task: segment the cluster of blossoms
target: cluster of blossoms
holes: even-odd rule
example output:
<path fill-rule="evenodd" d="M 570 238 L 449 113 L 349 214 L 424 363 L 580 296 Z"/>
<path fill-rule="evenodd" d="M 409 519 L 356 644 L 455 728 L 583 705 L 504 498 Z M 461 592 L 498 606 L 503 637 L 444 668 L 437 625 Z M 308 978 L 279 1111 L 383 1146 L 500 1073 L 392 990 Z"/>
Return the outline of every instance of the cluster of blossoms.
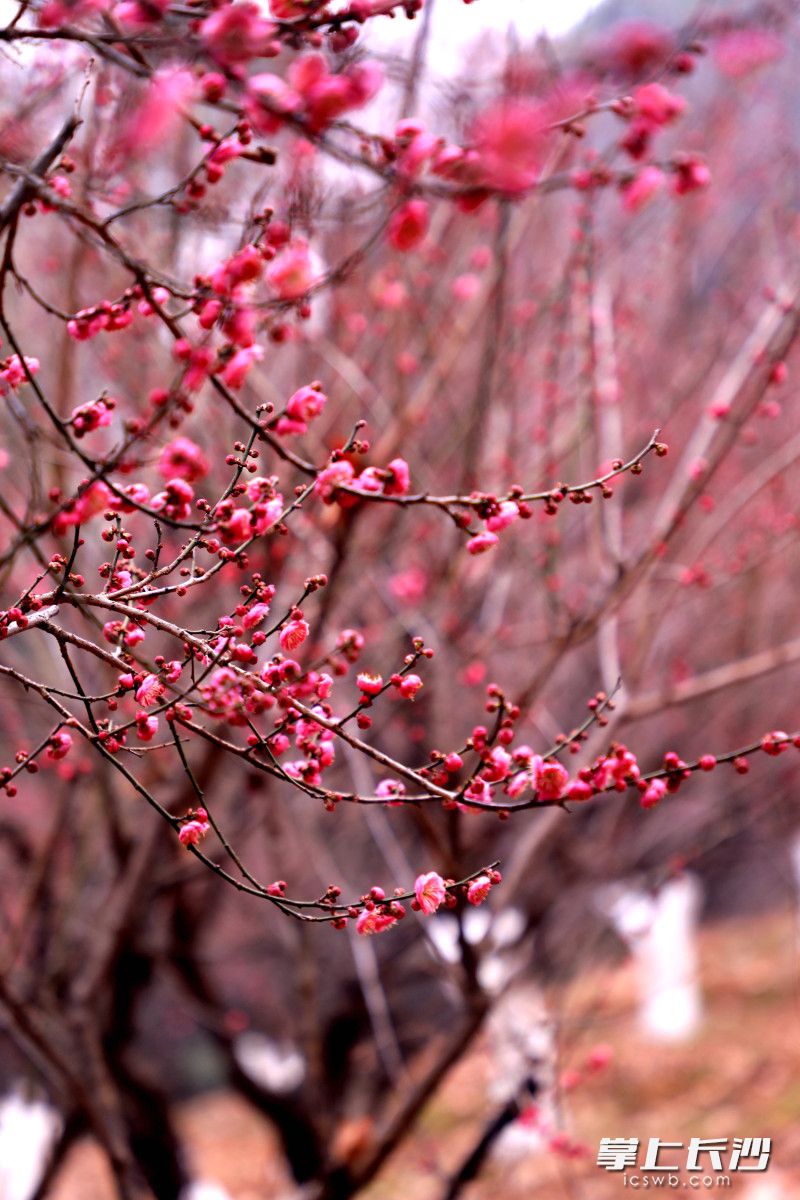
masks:
<path fill-rule="evenodd" d="M 24 363 L 15 353 L 0 363 L 0 394 L 6 395 L 10 389 L 16 389 L 28 381 L 28 377 L 36 375 L 40 368 L 39 360 L 32 357 L 24 356 Z"/>
<path fill-rule="evenodd" d="M 319 134 L 333 122 L 347 113 L 364 107 L 377 93 L 383 81 L 382 73 L 377 64 L 369 61 L 356 63 L 337 73 L 330 73 L 324 56 L 316 52 L 299 56 L 289 67 L 286 78 L 270 73 L 255 74 L 247 80 L 245 110 L 253 127 L 258 133 L 269 136 L 278 132 L 287 118 L 299 121 L 310 133 Z"/>
<path fill-rule="evenodd" d="M 76 438 L 81 438 L 86 434 L 111 424 L 113 412 L 117 402 L 111 397 L 101 397 L 96 400 L 76 407 L 71 414 L 70 423 L 74 430 Z"/>
<path fill-rule="evenodd" d="M 112 333 L 124 331 L 132 325 L 136 312 L 143 317 L 152 317 L 156 311 L 148 300 L 143 298 L 140 287 L 131 287 L 121 301 L 103 300 L 94 307 L 81 310 L 67 322 L 66 328 L 70 337 L 78 343 L 93 339 L 101 333 Z M 164 304 L 169 298 L 169 292 L 164 287 L 154 287 L 150 293 L 157 304 Z"/>
<path fill-rule="evenodd" d="M 246 241 L 188 284 L 155 285 L 167 276 L 137 268 L 125 293 L 64 318 L 68 335 L 78 343 L 155 319 L 172 337 L 173 386 L 151 390 L 148 422 L 135 417 L 124 424 L 126 438 L 152 447 L 158 484 L 113 482 L 148 464 L 132 455 L 87 464 L 91 473 L 67 500 L 54 488 L 49 499 L 60 506 L 48 528 L 58 536 L 101 515 L 110 525 L 100 536 L 113 546 L 113 559 L 98 569 L 107 586 L 96 600 L 115 615 L 102 624 L 102 657 L 121 664 L 112 691 L 102 698 L 111 713 L 126 709 L 127 721 L 98 717 L 89 736 L 113 756 L 132 738 L 150 744 L 164 723 L 222 722 L 246 732 L 244 745 L 229 745 L 249 766 L 266 768 L 334 808 L 345 797 L 322 787 L 336 760 L 336 740 L 351 719 L 360 731 L 372 727 L 370 709 L 384 694 L 413 703 L 424 686 L 413 665 L 431 653 L 420 645 L 395 674 L 359 670 L 354 710 L 337 718 L 331 699 L 335 683 L 357 661 L 365 640 L 358 631 L 343 630 L 334 651 L 310 667 L 302 665 L 312 633 L 299 601 L 267 626 L 277 589 L 256 574 L 241 594 L 247 598 L 198 638 L 162 617 L 160 632 L 176 637 L 184 658 L 144 657 L 157 596 L 181 595 L 228 563 L 245 569 L 250 541 L 287 530 L 285 523 L 310 491 L 327 506 L 353 508 L 370 499 L 439 503 L 467 534 L 467 551 L 476 556 L 494 548 L 502 531 L 533 515 L 533 498 L 552 514 L 566 498 L 577 504 L 612 495 L 606 479 L 642 464 L 613 460 L 609 475 L 573 489 L 563 484 L 531 498 L 519 487 L 497 496 L 474 491 L 467 497 L 410 496 L 410 468 L 404 457 L 358 469 L 353 460 L 370 448 L 353 440 L 331 452 L 319 471 L 275 438 L 304 436 L 328 404 L 321 381 L 295 389 L 280 412 L 266 404 L 257 409 L 249 448 L 238 442 L 224 462 L 235 469 L 234 481 L 213 506 L 195 491 L 212 467 L 202 447 L 184 435 L 163 444 L 152 437 L 161 422 L 175 430 L 209 381 L 241 417 L 238 396 L 265 355 L 258 335 L 285 336 L 265 313 L 276 310 L 307 318 L 312 293 L 336 276 L 292 225 L 301 206 L 289 204 L 287 221 L 254 205 Z M 272 165 L 276 153 L 253 140 L 291 131 L 299 133 L 298 162 L 328 147 L 379 175 L 391 200 L 385 233 L 396 252 L 411 252 L 427 239 L 435 195 L 470 213 L 492 199 L 519 200 L 559 169 L 564 136 L 580 135 L 585 119 L 609 110 L 626 125 L 614 148 L 626 156 L 622 173 L 589 153 L 561 181 L 577 190 L 619 184 L 624 209 L 633 214 L 667 186 L 678 196 L 706 186 L 710 172 L 698 156 L 678 153 L 658 163 L 650 157 L 687 108 L 684 100 L 663 83 L 641 81 L 691 71 L 693 57 L 663 36 L 630 29 L 609 48 L 607 71 L 631 87 L 624 99 L 603 103 L 596 97 L 601 75 L 566 74 L 555 84 L 533 79 L 486 103 L 456 143 L 432 132 L 421 119 L 402 119 L 386 137 L 363 134 L 341 119 L 370 103 L 383 83 L 377 64 L 347 55 L 334 68 L 322 50 L 348 51 L 368 17 L 402 7 L 410 17 L 422 6 L 414 0 L 393 4 L 356 0 L 333 13 L 323 0 L 269 0 L 269 14 L 250 0 L 238 0 L 188 15 L 191 63 L 152 71 L 110 142 L 109 163 L 151 152 L 185 120 L 203 144 L 203 158 L 173 189 L 132 209 L 171 204 L 182 214 L 239 159 Z M 505 703 L 495 731 L 477 725 L 462 750 L 431 754 L 432 767 L 397 770 L 451 809 L 493 808 L 503 816 L 514 806 L 588 801 L 603 792 L 637 790 L 643 807 L 655 806 L 696 770 L 711 771 L 718 761 L 708 754 L 691 766 L 671 751 L 658 772 L 644 775 L 633 752 L 620 742 L 572 776 L 556 755 L 579 748 L 580 737 L 563 738 L 552 753 L 513 743 L 519 710 Z M 49 0 L 37 11 L 40 27 L 51 31 L 103 13 L 129 32 L 150 29 L 187 15 L 165 0 Z M 479 905 L 501 877 L 491 869 L 459 884 L 432 871 L 417 878 L 410 909 L 428 914 L 464 901 Z M 76 164 L 63 155 L 22 211 L 76 217 L 69 178 Z M 363 935 L 388 929 L 406 913 L 402 901 L 375 888 L 347 913 Z M 60 431 L 76 440 L 110 425 L 117 401 L 104 395 L 74 408 Z M 138 509 L 159 519 L 159 549 L 146 551 L 152 571 L 136 562 L 136 548 L 119 518 Z M 752 39 L 728 42 L 721 59 L 732 75 L 769 58 L 775 46 Z M 292 498 L 290 480 L 257 473 L 258 439 L 305 473 Z M 178 551 L 174 568 L 158 567 L 163 524 L 188 525 L 198 535 Z M 0 363 L 0 390 L 17 389 L 39 371 L 38 360 L 14 355 Z M 198 808 L 180 822 L 180 842 L 194 846 L 211 828 L 205 808 Z M 380 781 L 374 798 L 390 805 L 419 801 L 398 778 Z M 61 762 L 72 750 L 72 735 L 60 726 L 41 746 L 46 761 Z M 33 599 L 0 615 L 0 638 L 26 628 Z M 400 265 L 394 259 L 379 289 L 383 308 L 398 306 Z M 108 223 L 96 224 L 93 198 L 79 214 L 100 245 L 116 245 Z M 281 74 L 249 69 L 256 60 L 277 58 L 286 49 L 295 55 Z M 769 755 L 782 753 L 794 739 L 779 731 L 766 735 L 760 748 Z M 465 302 L 476 294 L 476 276 L 460 276 L 452 293 Z M 193 117 L 194 103 L 209 105 L 227 132 Z M 783 382 L 786 364 L 774 363 L 770 382 Z M 730 756 L 736 771 L 747 771 L 746 754 Z M 57 576 L 67 561 L 55 555 L 48 566 Z M 500 708 L 499 696 L 490 687 L 490 712 Z M 202 565 L 204 553 L 218 558 L 212 571 Z M 478 256 L 470 264 L 483 270 L 491 259 Z M 68 582 L 82 587 L 82 578 L 67 571 Z M 478 758 L 473 771 L 464 770 L 468 755 Z M 116 264 L 131 270 L 126 251 Z"/>
<path fill-rule="evenodd" d="M 414 887 L 414 895 L 410 902 L 410 908 L 425 915 L 432 915 L 442 907 L 455 908 L 460 894 L 472 905 L 480 905 L 487 897 L 492 887 L 500 883 L 502 878 L 499 872 L 493 869 L 488 870 L 460 885 L 451 879 L 446 879 L 434 871 L 417 876 Z M 348 914 L 355 917 L 357 932 L 365 936 L 383 932 L 392 927 L 405 917 L 407 911 L 397 898 L 389 899 L 381 887 L 373 887 L 369 893 L 363 897 L 361 911 Z"/>
<path fill-rule="evenodd" d="M 311 421 L 321 415 L 327 402 L 327 398 L 319 381 L 314 382 L 297 390 L 289 399 L 283 412 L 275 422 L 274 428 L 277 433 L 287 435 L 297 435 L 306 433 Z"/>
<path fill-rule="evenodd" d="M 390 497 L 408 495 L 410 488 L 410 474 L 407 462 L 401 458 L 395 458 L 385 467 L 367 467 L 358 474 L 349 459 L 339 457 L 328 466 L 318 473 L 315 484 L 315 493 L 327 504 L 338 503 L 343 509 L 358 504 L 358 497 L 379 494 Z"/>
<path fill-rule="evenodd" d="M 181 843 L 185 846 L 196 846 L 209 831 L 210 825 L 206 809 L 200 807 L 186 815 L 187 816 L 181 823 L 178 835 Z"/>
<path fill-rule="evenodd" d="M 471 498 L 476 504 L 478 514 L 484 517 L 484 529 L 470 537 L 465 547 L 471 555 L 478 555 L 493 549 L 498 543 L 498 534 L 511 525 L 519 518 L 528 519 L 532 516 L 532 510 L 529 504 L 521 500 L 499 500 L 495 497 L 481 496 L 474 493 Z"/>

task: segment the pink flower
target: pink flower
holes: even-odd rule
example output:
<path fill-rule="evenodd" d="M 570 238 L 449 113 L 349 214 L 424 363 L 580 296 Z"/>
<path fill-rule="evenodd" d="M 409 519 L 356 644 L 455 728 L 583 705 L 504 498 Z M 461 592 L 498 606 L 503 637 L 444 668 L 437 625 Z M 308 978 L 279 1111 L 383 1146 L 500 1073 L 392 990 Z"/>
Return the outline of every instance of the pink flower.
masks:
<path fill-rule="evenodd" d="M 553 760 L 543 761 L 539 759 L 535 766 L 535 785 L 539 800 L 553 800 L 561 798 L 569 781 L 569 773 L 563 765 Z"/>
<path fill-rule="evenodd" d="M 291 653 L 305 642 L 310 632 L 308 624 L 303 618 L 294 618 L 284 626 L 279 635 L 280 645 L 285 652 Z"/>
<path fill-rule="evenodd" d="M 635 77 L 640 77 L 649 73 L 657 66 L 663 65 L 664 60 L 673 52 L 675 44 L 674 38 L 670 31 L 663 26 L 644 20 L 630 20 L 615 26 L 608 41 L 606 55 L 612 68 Z"/>
<path fill-rule="evenodd" d="M 487 519 L 486 524 L 487 530 L 495 533 L 504 529 L 514 522 L 519 516 L 519 510 L 517 505 L 512 501 L 502 501 L 499 506 L 498 512 Z"/>
<path fill-rule="evenodd" d="M 395 458 L 388 465 L 387 470 L 391 473 L 391 477 L 385 484 L 384 491 L 386 495 L 407 495 L 410 489 L 410 473 L 408 464 L 403 458 Z"/>
<path fill-rule="evenodd" d="M 186 436 L 179 436 L 165 446 L 159 459 L 158 468 L 164 478 L 181 478 L 193 483 L 205 476 L 209 469 L 207 459 L 198 445 Z"/>
<path fill-rule="evenodd" d="M 178 835 L 180 841 L 184 846 L 195 845 L 206 835 L 210 827 L 209 823 L 205 820 L 201 819 L 193 819 L 182 824 Z"/>
<path fill-rule="evenodd" d="M 112 399 L 101 398 L 76 407 L 73 411 L 70 419 L 77 438 L 111 424 L 113 410 L 117 402 Z"/>
<path fill-rule="evenodd" d="M 630 213 L 635 213 L 649 203 L 663 187 L 666 181 L 664 173 L 660 168 L 651 165 L 643 168 L 632 181 L 626 184 L 622 189 L 622 203 L 625 210 Z"/>
<path fill-rule="evenodd" d="M 196 79 L 189 69 L 164 68 L 155 73 L 142 97 L 123 126 L 115 148 L 120 157 L 142 157 L 164 144 L 179 127 L 184 113 L 196 92 Z"/>
<path fill-rule="evenodd" d="M 477 906 L 481 904 L 487 897 L 491 889 L 492 885 L 491 881 L 487 875 L 480 875 L 470 883 L 467 889 L 467 899 L 470 904 Z"/>
<path fill-rule="evenodd" d="M 782 57 L 785 51 L 784 44 L 776 34 L 766 29 L 752 28 L 742 28 L 728 33 L 717 40 L 714 49 L 714 55 L 720 71 L 732 78 L 738 78 L 762 67 Z"/>
<path fill-rule="evenodd" d="M 472 555 L 476 555 L 481 554 L 490 550 L 498 543 L 498 538 L 496 534 L 487 530 L 480 533 L 469 539 L 466 545 L 467 551 Z"/>
<path fill-rule="evenodd" d="M 39 12 L 38 21 L 39 26 L 45 29 L 62 27 L 78 20 L 94 12 L 110 7 L 110 0 L 48 0 Z"/>
<path fill-rule="evenodd" d="M 424 685 L 422 680 L 417 674 L 410 674 L 403 677 L 397 687 L 397 689 L 402 697 L 413 700 Z"/>
<path fill-rule="evenodd" d="M 323 469 L 318 475 L 314 487 L 314 492 L 327 504 L 332 504 L 336 498 L 336 490 L 343 485 L 352 483 L 354 475 L 354 468 L 348 460 L 340 460 Z"/>
<path fill-rule="evenodd" d="M 302 108 L 302 99 L 280 76 L 270 73 L 262 73 L 250 77 L 247 82 L 247 93 L 245 101 L 245 110 L 254 129 L 261 134 L 269 136 L 274 135 L 282 128 L 282 116 L 294 114 Z"/>
<path fill-rule="evenodd" d="M 0 365 L 0 379 L 11 388 L 16 388 L 28 381 L 28 373 L 32 376 L 36 375 L 40 368 L 39 360 L 35 358 L 24 356 L 24 366 L 18 355 L 13 354 Z"/>
<path fill-rule="evenodd" d="M 327 402 L 327 398 L 319 381 L 298 389 L 291 397 L 286 404 L 286 415 L 296 427 L 279 431 L 302 433 L 306 431 L 308 423 L 322 413 Z"/>
<path fill-rule="evenodd" d="M 200 35 L 203 42 L 215 59 L 224 66 L 232 66 L 249 62 L 254 58 L 275 53 L 279 47 L 273 40 L 277 28 L 263 18 L 259 6 L 255 3 L 248 3 L 227 4 L 219 8 L 200 25 Z"/>
<path fill-rule="evenodd" d="M 363 672 L 357 676 L 357 685 L 360 691 L 368 696 L 375 696 L 380 692 L 383 686 L 383 678 L 378 674 L 374 674 Z"/>
<path fill-rule="evenodd" d="M 307 121 L 312 130 L 320 132 L 336 119 L 348 111 L 362 107 L 376 94 L 382 83 L 382 72 L 376 63 L 368 62 L 357 63 L 338 74 L 330 74 L 324 57 L 317 53 L 310 53 L 297 58 L 289 69 L 288 76 L 291 86 L 302 98 Z"/>
<path fill-rule="evenodd" d="M 565 798 L 575 802 L 583 802 L 592 799 L 595 793 L 591 785 L 587 781 L 580 780 L 573 780 L 568 786 L 565 793 Z"/>
<path fill-rule="evenodd" d="M 149 715 L 143 712 L 136 715 L 136 726 L 137 738 L 142 741 L 147 742 L 151 741 L 158 731 L 159 725 L 157 716 Z"/>
<path fill-rule="evenodd" d="M 492 749 L 481 772 L 483 778 L 491 782 L 500 782 L 508 776 L 511 764 L 511 757 L 501 745 Z"/>
<path fill-rule="evenodd" d="M 71 735 L 65 730 L 58 730 L 50 739 L 46 752 L 46 756 L 50 759 L 56 761 L 64 758 L 69 752 L 72 746 L 73 740 Z"/>
<path fill-rule="evenodd" d="M 662 779 L 654 779 L 650 783 L 646 790 L 641 794 L 640 801 L 641 808 L 649 808 L 657 806 L 667 792 L 667 787 L 666 782 Z"/>
<path fill-rule="evenodd" d="M 185 520 L 190 514 L 190 506 L 194 496 L 193 489 L 187 481 L 181 478 L 174 478 L 167 481 L 162 492 L 155 494 L 151 501 L 151 507 L 157 511 L 164 511 L 166 515 L 175 520 Z"/>
<path fill-rule="evenodd" d="M 131 26 L 144 28 L 156 24 L 165 14 L 170 4 L 170 0 L 123 0 L 114 8 L 114 16 L 124 24 Z"/>
<path fill-rule="evenodd" d="M 418 876 L 415 882 L 414 888 L 415 898 L 420 910 L 427 915 L 433 914 L 444 903 L 447 894 L 444 881 L 438 873 L 433 872 Z"/>
<path fill-rule="evenodd" d="M 546 109 L 531 100 L 515 100 L 505 99 L 487 109 L 478 119 L 473 130 L 472 141 L 479 157 L 481 181 L 486 187 L 508 194 L 520 193 L 531 187 L 538 179 L 548 146 L 547 122 L 548 116 Z"/>
<path fill-rule="evenodd" d="M 383 932 L 396 924 L 396 918 L 391 914 L 375 909 L 363 909 L 356 921 L 356 933 L 367 936 Z"/>
<path fill-rule="evenodd" d="M 672 191 L 679 196 L 684 195 L 708 186 L 711 181 L 711 173 L 706 163 L 694 156 L 687 156 L 685 159 L 676 163 L 676 170 L 673 180 Z"/>
<path fill-rule="evenodd" d="M 633 98 L 637 115 L 651 127 L 656 127 L 668 124 L 682 114 L 687 106 L 683 98 L 670 92 L 660 83 L 654 82 L 641 86 L 634 91 Z"/>
<path fill-rule="evenodd" d="M 429 207 L 425 201 L 416 199 L 405 202 L 393 215 L 388 226 L 388 240 L 395 249 L 402 252 L 406 252 L 418 246 L 423 240 L 427 232 L 429 224 Z"/>
<path fill-rule="evenodd" d="M 254 629 L 265 620 L 270 610 L 270 605 L 266 603 L 260 602 L 253 605 L 244 615 L 241 620 L 242 626 L 247 630 Z"/>
<path fill-rule="evenodd" d="M 220 374 L 223 381 L 228 387 L 235 390 L 242 387 L 248 374 L 255 362 L 263 358 L 264 352 L 262 348 L 257 345 L 237 350 L 226 363 Z"/>
<path fill-rule="evenodd" d="M 156 704 L 163 695 L 165 691 L 164 685 L 158 676 L 151 674 L 147 674 L 135 692 L 136 701 L 144 708 L 151 707 Z"/>
<path fill-rule="evenodd" d="M 398 802 L 398 798 L 405 796 L 406 792 L 405 786 L 402 782 L 392 779 L 387 779 L 379 782 L 376 788 L 376 796 L 389 801 L 389 806 L 392 806 L 392 800 L 394 797 L 394 806 L 401 806 Z"/>
<path fill-rule="evenodd" d="M 297 238 L 288 243 L 276 258 L 267 271 L 267 281 L 280 299 L 287 300 L 296 300 L 305 295 L 309 290 L 322 276 L 321 265 L 305 240 Z"/>

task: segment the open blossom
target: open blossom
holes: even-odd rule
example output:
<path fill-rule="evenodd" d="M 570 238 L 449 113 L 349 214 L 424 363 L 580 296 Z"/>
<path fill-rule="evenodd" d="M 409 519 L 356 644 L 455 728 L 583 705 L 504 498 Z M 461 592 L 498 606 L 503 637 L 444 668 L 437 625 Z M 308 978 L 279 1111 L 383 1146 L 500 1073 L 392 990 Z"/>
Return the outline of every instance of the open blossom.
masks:
<path fill-rule="evenodd" d="M 467 899 L 469 903 L 476 906 L 481 904 L 487 897 L 491 889 L 492 883 L 488 876 L 484 875 L 480 875 L 470 883 L 467 889 Z"/>
<path fill-rule="evenodd" d="M 296 238 L 286 245 L 267 270 L 266 277 L 269 284 L 279 298 L 285 300 L 295 300 L 303 297 L 323 275 L 321 260 L 313 253 L 306 239 Z"/>
<path fill-rule="evenodd" d="M 500 782 L 508 776 L 511 766 L 511 757 L 501 745 L 492 749 L 485 760 L 481 773 L 482 777 L 490 782 Z"/>
<path fill-rule="evenodd" d="M 397 685 L 397 689 L 403 698 L 413 700 L 424 685 L 422 680 L 419 675 L 414 674 L 410 674 L 403 677 Z"/>
<path fill-rule="evenodd" d="M 196 845 L 207 833 L 210 827 L 206 810 L 199 808 L 193 818 L 183 823 L 179 831 L 179 839 L 184 846 Z"/>
<path fill-rule="evenodd" d="M 381 690 L 383 686 L 383 678 L 378 674 L 363 672 L 358 675 L 356 680 L 358 688 L 364 695 L 371 696 L 377 695 Z"/>
<path fill-rule="evenodd" d="M 341 460 L 325 468 L 318 474 L 314 487 L 314 492 L 327 504 L 332 504 L 336 498 L 336 491 L 343 485 L 352 483 L 355 474 L 352 464 L 347 460 Z"/>
<path fill-rule="evenodd" d="M 35 358 L 24 356 L 24 366 L 18 355 L 14 354 L 0 364 L 0 389 L 4 392 L 8 389 L 2 385 L 15 388 L 28 381 L 28 375 L 35 376 L 40 368 L 39 360 Z"/>
<path fill-rule="evenodd" d="M 147 674 L 135 692 L 136 701 L 144 708 L 151 707 L 156 704 L 163 695 L 165 691 L 164 685 L 160 678 L 153 674 Z"/>
<path fill-rule="evenodd" d="M 393 798 L 395 806 L 400 806 L 400 798 L 404 797 L 406 793 L 406 787 L 402 782 L 392 779 L 387 779 L 379 782 L 376 788 L 376 796 L 389 801 L 391 807 Z"/>
<path fill-rule="evenodd" d="M 282 117 L 297 113 L 302 107 L 302 97 L 279 76 L 272 73 L 260 73 L 249 78 L 247 82 L 247 94 L 245 102 L 245 111 L 254 129 L 261 134 L 269 136 L 278 132 L 282 124 Z"/>
<path fill-rule="evenodd" d="M 476 535 L 469 539 L 466 545 L 467 551 L 472 555 L 478 555 L 490 550 L 497 544 L 498 539 L 495 533 L 486 530 Z"/>
<path fill-rule="evenodd" d="M 534 759 L 534 772 L 535 786 L 539 800 L 555 800 L 561 797 L 569 781 L 569 773 L 563 765 L 553 760 L 543 760 L 537 756 Z"/>
<path fill-rule="evenodd" d="M 190 515 L 191 509 L 190 505 L 195 495 L 190 484 L 181 478 L 175 478 L 167 481 L 163 490 L 152 497 L 151 506 L 155 511 L 163 511 L 169 517 L 176 520 L 184 520 Z"/>
<path fill-rule="evenodd" d="M 396 917 L 387 912 L 383 912 L 378 909 L 364 909 L 356 920 L 356 933 L 366 936 L 383 932 L 396 924 Z"/>
<path fill-rule="evenodd" d="M 321 414 L 327 402 L 327 398 L 322 389 L 322 384 L 316 381 L 311 384 L 298 389 L 289 399 L 286 405 L 285 413 L 279 418 L 276 424 L 276 432 L 284 434 L 298 434 L 307 432 L 309 422 Z"/>
<path fill-rule="evenodd" d="M 204 477 L 209 471 L 208 461 L 199 446 L 188 437 L 179 436 L 164 446 L 159 459 L 158 470 L 164 478 L 182 478 L 192 483 Z"/>
<path fill-rule="evenodd" d="M 265 20 L 257 3 L 246 2 L 223 5 L 210 15 L 200 26 L 200 36 L 205 46 L 216 60 L 225 67 L 247 63 L 258 56 L 273 55 L 279 51 L 279 45 L 273 40 L 277 28 L 270 22 Z"/>
<path fill-rule="evenodd" d="M 433 872 L 418 876 L 415 882 L 414 891 L 417 905 L 421 911 L 427 915 L 434 913 L 444 903 L 447 894 L 444 881 L 438 873 Z"/>
<path fill-rule="evenodd" d="M 242 626 L 247 630 L 254 629 L 264 621 L 268 615 L 271 607 L 268 603 L 259 602 L 252 605 L 250 609 L 245 613 L 241 620 Z"/>
<path fill-rule="evenodd" d="M 660 83 L 654 82 L 636 88 L 633 98 L 637 118 L 646 122 L 653 127 L 667 125 L 685 112 L 686 102 L 682 97 L 671 92 Z"/>
<path fill-rule="evenodd" d="M 196 92 L 196 81 L 192 72 L 185 68 L 165 68 L 157 72 L 148 84 L 143 97 L 123 126 L 115 147 L 116 153 L 121 157 L 141 157 L 150 153 L 163 144 L 179 126 L 183 115 Z"/>
<path fill-rule="evenodd" d="M 472 141 L 479 158 L 481 183 L 490 189 L 513 195 L 524 191 L 537 182 L 548 148 L 547 126 L 549 117 L 547 109 L 534 101 L 506 99 L 490 107 L 480 115 L 473 130 Z"/>
<path fill-rule="evenodd" d="M 101 398 L 74 408 L 70 419 L 77 438 L 111 424 L 113 411 L 116 403 L 112 398 Z"/>
<path fill-rule="evenodd" d="M 38 25 L 43 29 L 59 28 L 74 22 L 95 12 L 100 12 L 109 7 L 111 0 L 48 0 L 38 12 Z"/>
<path fill-rule="evenodd" d="M 310 632 L 308 624 L 303 618 L 294 618 L 284 626 L 279 635 L 279 639 L 282 649 L 287 652 L 292 652 L 305 642 Z"/>
<path fill-rule="evenodd" d="M 361 108 L 377 93 L 383 81 L 381 68 L 374 62 L 358 62 L 335 74 L 330 73 L 324 56 L 316 52 L 300 56 L 292 63 L 288 72 L 289 83 L 302 100 L 303 112 L 309 127 L 315 132 L 321 132 L 333 121 L 350 111 Z"/>
<path fill-rule="evenodd" d="M 227 361 L 220 374 L 222 381 L 230 388 L 236 390 L 242 387 L 251 369 L 255 363 L 263 358 L 264 352 L 260 346 L 251 346 L 236 351 Z"/>

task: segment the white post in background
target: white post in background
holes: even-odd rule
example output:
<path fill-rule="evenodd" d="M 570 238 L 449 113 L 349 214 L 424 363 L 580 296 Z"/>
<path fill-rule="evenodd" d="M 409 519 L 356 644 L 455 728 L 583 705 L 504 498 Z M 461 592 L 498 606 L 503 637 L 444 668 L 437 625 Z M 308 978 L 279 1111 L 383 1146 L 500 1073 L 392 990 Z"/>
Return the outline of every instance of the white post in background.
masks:
<path fill-rule="evenodd" d="M 598 905 L 631 951 L 638 966 L 640 997 L 639 1021 L 644 1032 L 659 1041 L 679 1041 L 690 1038 L 697 1030 L 702 1018 L 702 998 L 698 977 L 696 930 L 702 895 L 701 885 L 695 876 L 685 873 L 665 884 L 655 896 L 633 887 L 620 886 L 604 889 L 598 900 Z"/>
<path fill-rule="evenodd" d="M 205 1182 L 194 1182 L 181 1192 L 180 1200 L 231 1200 L 230 1194 L 216 1184 Z"/>
<path fill-rule="evenodd" d="M 17 1087 L 0 1100 L 0 1199 L 5 1200 L 28 1200 L 34 1193 L 47 1163 L 50 1151 L 61 1130 L 62 1122 L 57 1112 L 46 1101 L 26 1097 L 21 1089 Z"/>

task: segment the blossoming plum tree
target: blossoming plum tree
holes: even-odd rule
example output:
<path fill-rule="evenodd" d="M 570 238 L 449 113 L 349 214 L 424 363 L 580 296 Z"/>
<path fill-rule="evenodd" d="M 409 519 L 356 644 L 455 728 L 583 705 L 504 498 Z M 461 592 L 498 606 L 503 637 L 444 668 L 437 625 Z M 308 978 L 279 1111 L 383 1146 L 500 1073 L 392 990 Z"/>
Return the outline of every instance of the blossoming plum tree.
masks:
<path fill-rule="evenodd" d="M 683 644 L 715 568 L 748 603 L 750 573 L 767 553 L 765 530 L 791 545 L 798 521 L 780 487 L 800 448 L 755 431 L 755 416 L 775 422 L 800 321 L 796 282 L 735 262 L 725 281 L 747 290 L 748 309 L 697 334 L 674 301 L 687 288 L 684 258 L 731 172 L 727 133 L 691 125 L 690 89 L 709 70 L 748 87 L 754 72 L 782 61 L 784 28 L 750 19 L 683 32 L 632 24 L 558 73 L 519 53 L 441 123 L 420 113 L 432 0 L 289 0 L 175 3 L 134 0 L 25 0 L 2 31 L 10 90 L 0 124 L 3 452 L 1 658 L 7 751 L 0 775 L 9 845 L 20 853 L 24 882 L 9 900 L 0 999 L 15 1036 L 69 1116 L 67 1135 L 86 1123 L 108 1152 L 121 1195 L 178 1194 L 167 1177 L 171 1149 L 137 1151 L 131 1084 L 116 1058 L 126 959 L 148 903 L 190 946 L 205 921 L 194 908 L 198 885 L 312 926 L 401 938 L 400 924 L 491 902 L 509 856 L 511 894 L 559 815 L 613 805 L 616 792 L 646 809 L 669 804 L 690 777 L 730 763 L 732 780 L 758 752 L 777 758 L 800 737 L 748 720 L 744 747 L 727 751 L 720 721 L 682 757 L 650 736 L 639 753 L 620 740 L 621 725 L 763 675 L 800 655 L 794 642 L 761 649 L 709 626 L 710 665 L 697 674 L 661 643 Z M 317 1179 L 321 1196 L 349 1196 L 372 1177 L 486 1013 L 474 955 L 461 939 L 469 1012 L 465 1027 L 369 1144 L 332 1151 L 309 1103 L 297 1150 L 297 1111 L 278 1120 L 297 1179 Z M 391 20 L 406 23 L 411 49 L 399 94 L 371 46 L 371 30 Z M 390 1074 L 394 1037 L 373 995 L 367 1002 Z M 197 963 L 185 975 L 203 1006 L 216 1003 Z M 511 849 L 495 828 L 512 820 L 533 831 Z M 712 277 L 722 252 L 711 243 L 696 265 Z M 708 285 L 696 282 L 685 304 L 699 315 Z M 630 270 L 640 235 L 653 261 Z M 76 954 L 74 970 L 57 961 L 59 938 Z M 674 226 L 665 244 L 651 223 L 656 213 Z M 33 1003 L 31 971 L 52 981 Z M 95 994 L 107 997 L 101 1022 L 89 1019 Z M 643 358 L 665 386 L 644 387 Z M 389 864 L 390 890 L 372 880 Z"/>

